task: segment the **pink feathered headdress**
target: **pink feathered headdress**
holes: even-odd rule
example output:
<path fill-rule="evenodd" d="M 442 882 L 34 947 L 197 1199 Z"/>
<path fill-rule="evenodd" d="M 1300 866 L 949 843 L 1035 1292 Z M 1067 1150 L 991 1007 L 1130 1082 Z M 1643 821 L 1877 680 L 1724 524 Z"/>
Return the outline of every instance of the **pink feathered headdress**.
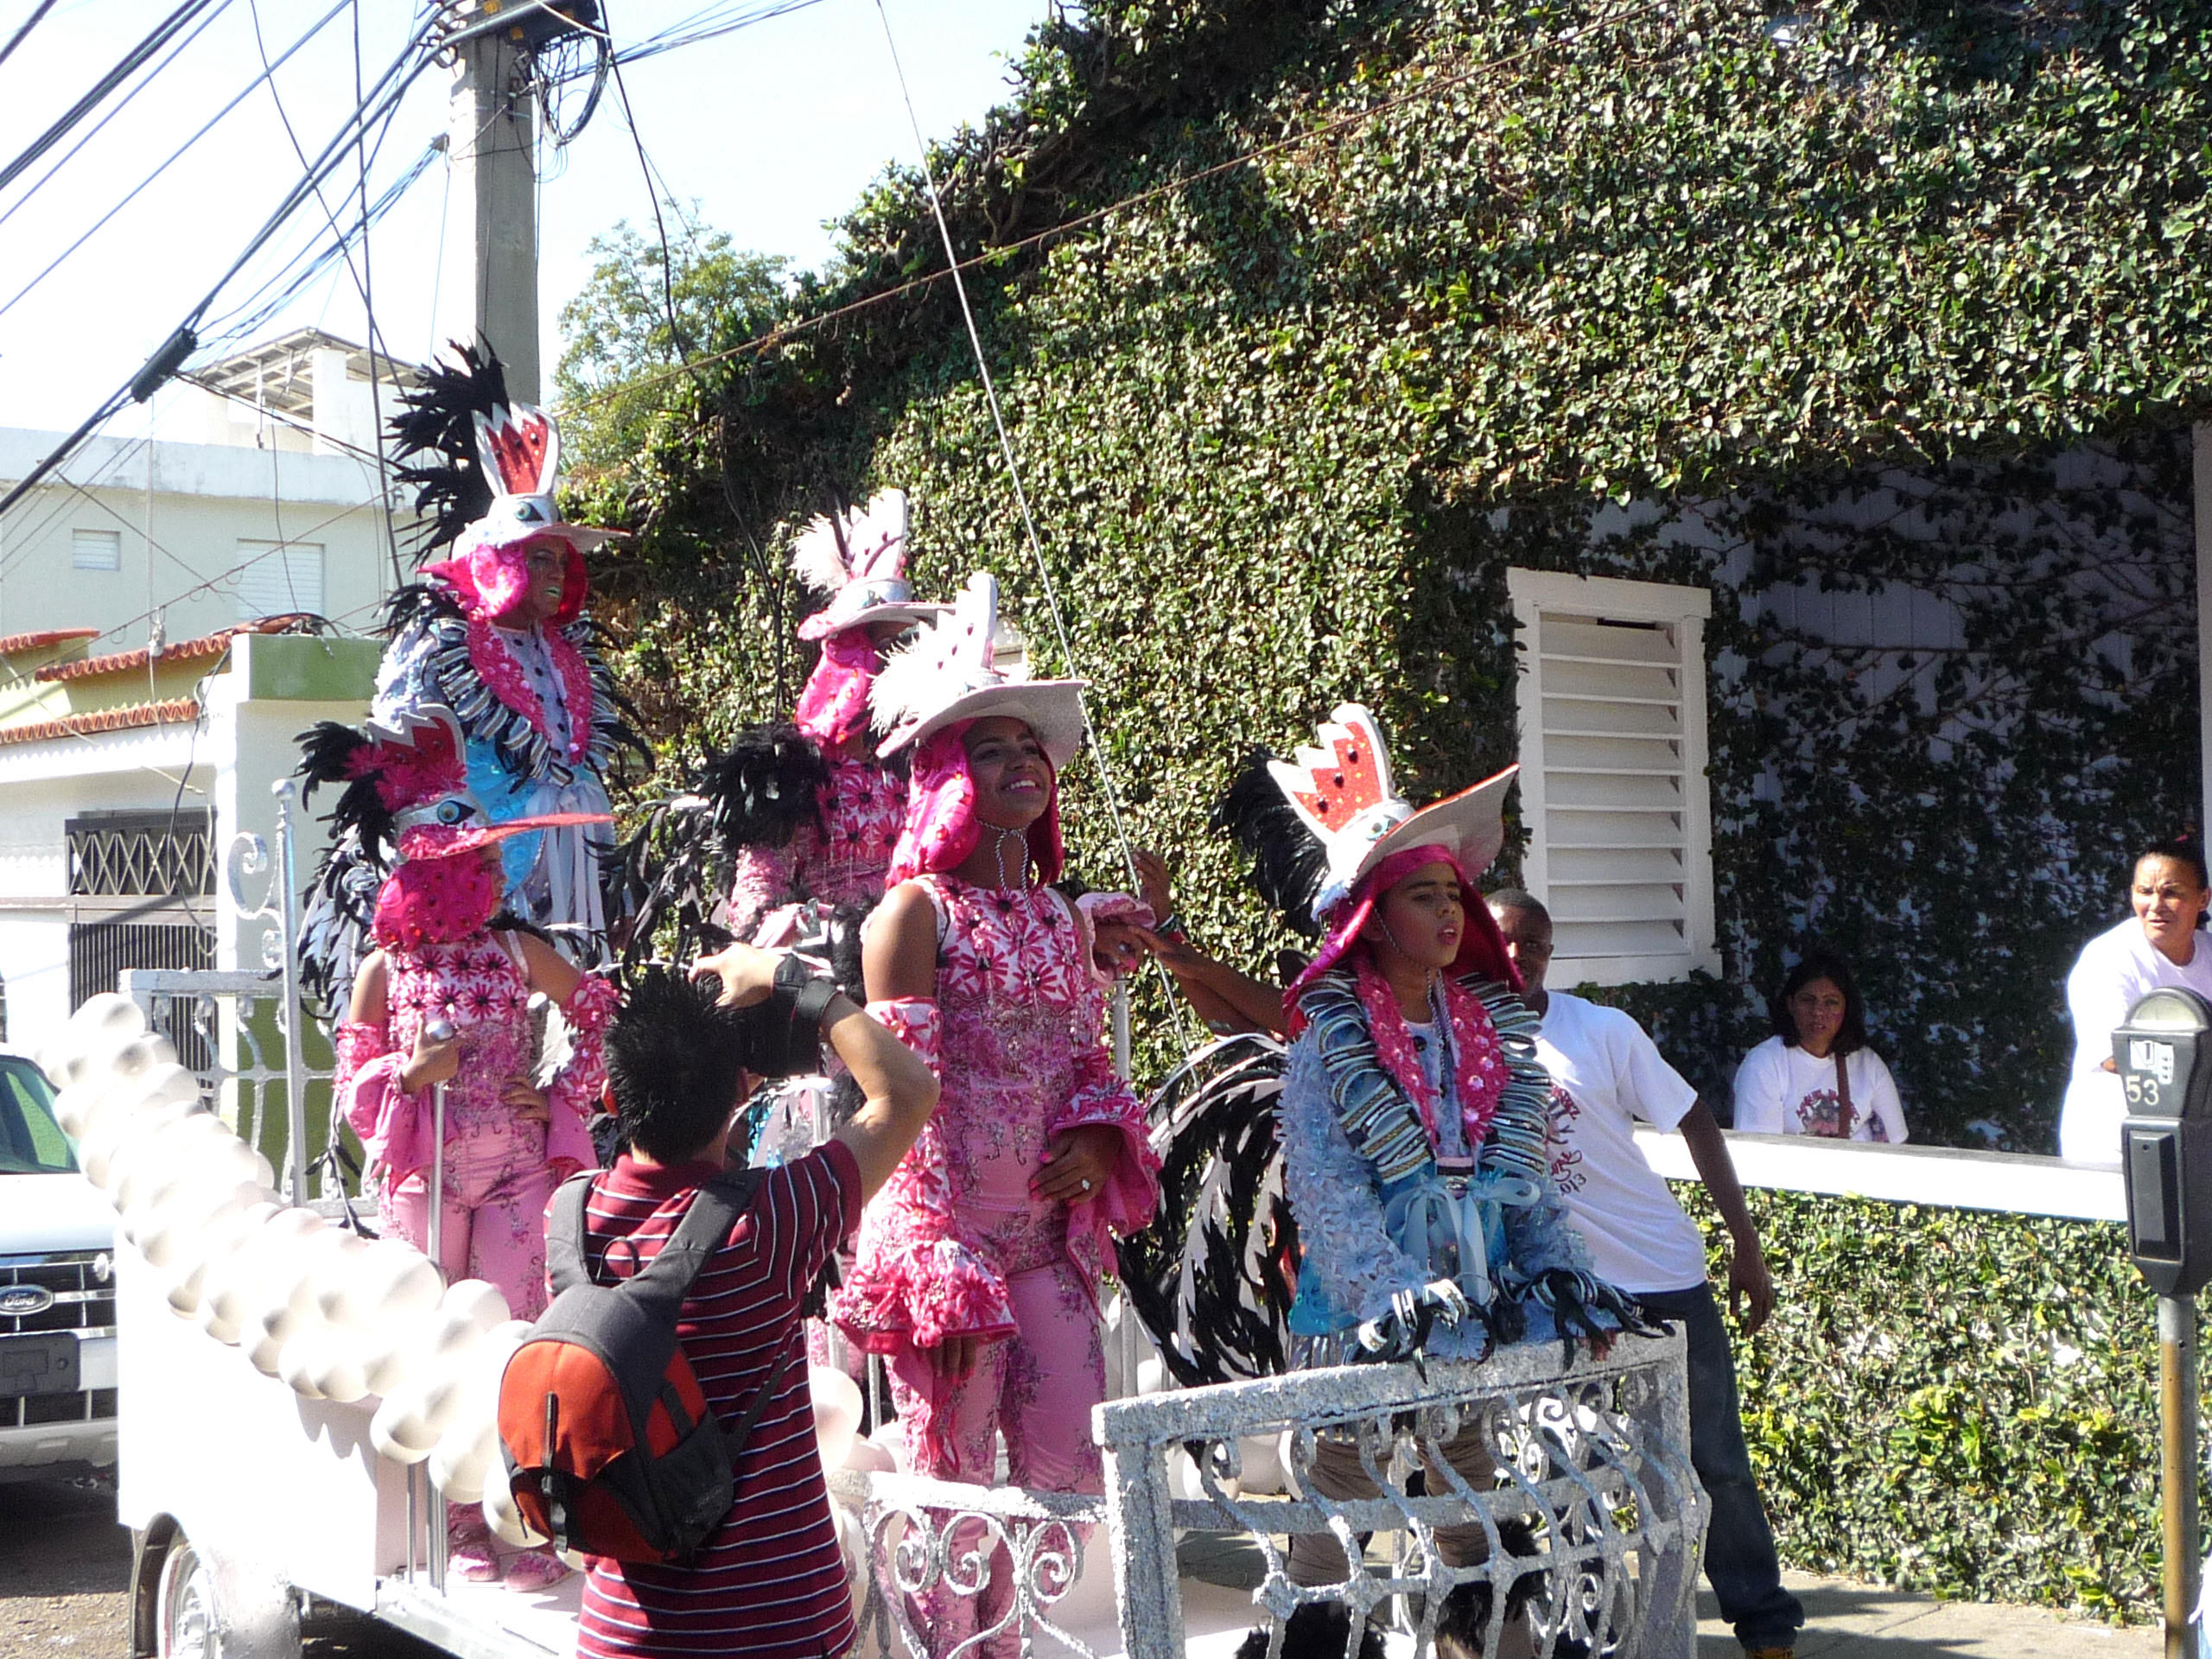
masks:
<path fill-rule="evenodd" d="M 910 772 L 908 811 L 887 877 L 887 889 L 923 873 L 945 873 L 959 866 L 978 845 L 983 827 L 974 815 L 976 793 L 963 739 L 973 721 L 962 721 L 933 732 L 916 747 Z M 1050 801 L 1045 812 L 1027 831 L 1029 860 L 1042 883 L 1058 880 L 1065 864 L 1058 792 L 1058 767 L 1046 759 L 1052 779 Z"/>

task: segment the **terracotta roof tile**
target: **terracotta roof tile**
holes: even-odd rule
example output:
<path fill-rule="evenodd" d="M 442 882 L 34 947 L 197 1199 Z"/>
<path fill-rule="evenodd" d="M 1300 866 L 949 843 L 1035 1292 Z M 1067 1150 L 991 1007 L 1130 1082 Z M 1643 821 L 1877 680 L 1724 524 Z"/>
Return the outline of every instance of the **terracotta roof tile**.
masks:
<path fill-rule="evenodd" d="M 165 663 L 219 658 L 229 648 L 230 641 L 239 634 L 271 634 L 285 632 L 308 619 L 298 613 L 268 618 L 165 645 L 160 660 Z M 34 677 L 39 681 L 62 682 L 145 669 L 150 658 L 148 648 L 143 647 L 130 652 L 96 655 L 70 662 L 50 664 L 35 671 Z"/>
<path fill-rule="evenodd" d="M 0 746 L 19 745 L 69 736 L 81 736 L 172 723 L 196 721 L 201 709 L 196 699 L 188 697 L 124 706 L 39 721 L 15 726 L 0 726 Z"/>
<path fill-rule="evenodd" d="M 0 635 L 0 656 L 41 649 L 77 639 L 97 637 L 100 631 L 94 628 L 72 628 Z"/>

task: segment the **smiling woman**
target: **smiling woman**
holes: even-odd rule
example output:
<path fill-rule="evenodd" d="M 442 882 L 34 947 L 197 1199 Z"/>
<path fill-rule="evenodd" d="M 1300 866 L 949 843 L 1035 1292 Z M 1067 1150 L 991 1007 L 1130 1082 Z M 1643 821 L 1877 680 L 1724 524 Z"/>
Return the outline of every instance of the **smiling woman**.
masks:
<path fill-rule="evenodd" d="M 2120 1122 L 2126 1111 L 2112 1059 L 2112 1035 L 2137 999 L 2153 988 L 2178 986 L 2212 1000 L 2212 950 L 2202 930 L 2208 903 L 2212 902 L 2201 840 L 2192 833 L 2145 845 L 2138 853 L 2129 890 L 2133 916 L 2088 942 L 2067 980 L 2067 997 L 2075 1034 L 2075 1049 L 2060 1125 L 2059 1154 L 2069 1160 L 2109 1165 L 2119 1162 Z"/>

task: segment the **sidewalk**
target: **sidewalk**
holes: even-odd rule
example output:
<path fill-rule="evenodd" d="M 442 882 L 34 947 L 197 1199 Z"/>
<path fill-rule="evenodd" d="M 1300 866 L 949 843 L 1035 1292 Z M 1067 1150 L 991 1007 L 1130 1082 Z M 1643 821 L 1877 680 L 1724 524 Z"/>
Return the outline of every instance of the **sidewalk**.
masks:
<path fill-rule="evenodd" d="M 1937 1601 L 1926 1596 L 1850 1580 L 1786 1572 L 1783 1580 L 1806 1605 L 1807 1624 L 1796 1651 L 1802 1659 L 2158 1659 L 2164 1650 L 2161 1628 L 2155 1624 L 2116 1629 L 2099 1624 L 2067 1619 L 2044 1610 L 2009 1605 Z M 1742 1651 L 1719 1616 L 1709 1590 L 1700 1586 L 1699 1659 L 1737 1659 Z"/>

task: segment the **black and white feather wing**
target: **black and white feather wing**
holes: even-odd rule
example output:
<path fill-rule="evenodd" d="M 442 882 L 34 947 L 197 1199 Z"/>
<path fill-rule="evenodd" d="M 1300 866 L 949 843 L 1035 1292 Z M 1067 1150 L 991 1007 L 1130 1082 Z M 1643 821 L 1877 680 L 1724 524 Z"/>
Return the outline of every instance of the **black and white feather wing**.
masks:
<path fill-rule="evenodd" d="M 1118 1244 L 1119 1268 L 1125 1292 L 1176 1382 L 1187 1387 L 1278 1374 L 1287 1370 L 1287 1321 L 1300 1261 L 1297 1231 L 1284 1192 L 1277 1109 L 1286 1068 L 1286 1050 L 1271 1036 L 1250 1034 L 1225 1039 L 1198 1052 L 1160 1084 L 1147 1103 L 1152 1145 L 1161 1160 L 1160 1205 L 1152 1224 Z"/>

